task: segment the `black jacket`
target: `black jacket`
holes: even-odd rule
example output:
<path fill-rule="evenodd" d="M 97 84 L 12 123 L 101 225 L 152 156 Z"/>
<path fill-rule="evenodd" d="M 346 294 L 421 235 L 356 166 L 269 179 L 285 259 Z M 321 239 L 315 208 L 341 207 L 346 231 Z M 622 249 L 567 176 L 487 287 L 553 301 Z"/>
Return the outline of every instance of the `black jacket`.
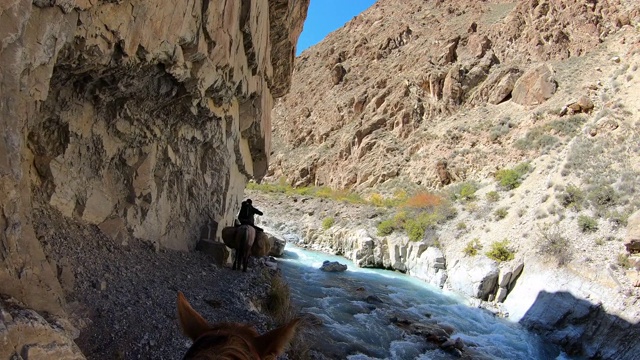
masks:
<path fill-rule="evenodd" d="M 239 221 L 243 224 L 249 224 L 253 225 L 254 223 L 254 215 L 264 215 L 261 211 L 249 204 L 245 201 L 243 201 L 241 207 L 238 217 Z"/>

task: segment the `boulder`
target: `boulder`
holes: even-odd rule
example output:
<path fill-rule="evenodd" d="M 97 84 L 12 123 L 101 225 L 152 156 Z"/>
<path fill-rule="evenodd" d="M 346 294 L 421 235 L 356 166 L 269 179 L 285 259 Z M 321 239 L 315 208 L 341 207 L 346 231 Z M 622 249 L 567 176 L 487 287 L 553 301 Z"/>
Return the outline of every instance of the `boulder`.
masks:
<path fill-rule="evenodd" d="M 468 102 L 471 104 L 479 105 L 488 102 L 492 104 L 498 104 L 509 99 L 512 94 L 513 89 L 517 80 L 523 73 L 516 67 L 499 65 L 493 67 L 486 78 L 477 86 L 469 90 L 471 93 Z"/>
<path fill-rule="evenodd" d="M 633 253 L 640 253 L 640 211 L 637 211 L 629 217 L 627 225 L 627 233 L 626 237 L 625 246 L 628 252 Z"/>
<path fill-rule="evenodd" d="M 497 292 L 495 296 L 495 301 L 498 302 L 503 302 L 506 297 L 508 292 L 506 288 L 504 287 L 500 287 Z"/>
<path fill-rule="evenodd" d="M 85 358 L 80 350 L 71 338 L 80 334 L 63 320 L 52 319 L 48 321 L 37 312 L 27 308 L 21 303 L 12 298 L 2 295 L 0 299 L 0 359 L 47 359 L 80 360 Z"/>
<path fill-rule="evenodd" d="M 332 70 L 331 72 L 332 82 L 335 86 L 342 82 L 347 72 L 344 67 L 340 64 L 337 64 Z"/>
<path fill-rule="evenodd" d="M 412 259 L 414 254 L 419 253 L 419 249 L 411 248 L 410 255 L 407 261 L 409 274 L 433 285 L 442 288 L 447 278 L 446 263 L 444 255 L 440 249 L 435 247 L 427 247 L 416 259 Z"/>
<path fill-rule="evenodd" d="M 201 239 L 196 246 L 196 250 L 204 253 L 210 255 L 218 266 L 222 266 L 227 263 L 227 259 L 229 259 L 229 255 L 230 253 L 224 243 L 218 242 L 213 241 L 208 239 Z"/>
<path fill-rule="evenodd" d="M 510 271 L 503 269 L 500 272 L 498 279 L 498 286 L 501 287 L 506 287 L 509 285 L 512 274 L 511 271 Z"/>
<path fill-rule="evenodd" d="M 477 256 L 476 257 L 464 258 L 457 263 L 448 271 L 449 275 L 449 283 L 452 290 L 457 291 L 467 296 L 486 300 L 490 294 L 494 291 L 497 283 L 499 270 L 496 262 L 485 257 Z"/>
<path fill-rule="evenodd" d="M 325 261 L 324 261 L 320 269 L 321 270 L 327 272 L 343 272 L 347 270 L 347 265 L 343 264 L 341 264 L 337 261 L 331 262 L 327 260 Z"/>
<path fill-rule="evenodd" d="M 592 111 L 594 107 L 594 105 L 590 98 L 586 96 L 581 96 L 578 100 L 570 102 L 563 107 L 559 115 L 562 116 L 569 114 L 569 115 L 577 113 L 588 113 Z"/>
<path fill-rule="evenodd" d="M 554 78 L 552 69 L 546 64 L 541 64 L 525 72 L 516 82 L 512 94 L 512 100 L 516 103 L 523 105 L 537 105 L 542 103 L 551 97 L 557 91 L 557 84 Z"/>
<path fill-rule="evenodd" d="M 280 239 L 270 234 L 266 233 L 264 234 L 267 234 L 268 240 L 271 246 L 271 249 L 269 253 L 270 256 L 279 257 L 281 257 L 284 253 L 285 248 L 286 244 L 286 240 L 282 239 Z"/>

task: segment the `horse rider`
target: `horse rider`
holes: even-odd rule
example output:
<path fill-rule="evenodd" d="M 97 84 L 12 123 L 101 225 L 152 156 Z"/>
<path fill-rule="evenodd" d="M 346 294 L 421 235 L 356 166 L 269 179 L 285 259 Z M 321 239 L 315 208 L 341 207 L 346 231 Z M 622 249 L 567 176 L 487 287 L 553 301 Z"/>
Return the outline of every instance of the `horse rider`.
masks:
<path fill-rule="evenodd" d="M 238 219 L 241 225 L 250 225 L 254 227 L 258 231 L 263 231 L 263 229 L 255 225 L 254 220 L 254 214 L 260 215 L 264 215 L 261 211 L 256 208 L 252 206 L 252 199 L 247 199 L 241 203 L 241 208 L 238 215 Z"/>

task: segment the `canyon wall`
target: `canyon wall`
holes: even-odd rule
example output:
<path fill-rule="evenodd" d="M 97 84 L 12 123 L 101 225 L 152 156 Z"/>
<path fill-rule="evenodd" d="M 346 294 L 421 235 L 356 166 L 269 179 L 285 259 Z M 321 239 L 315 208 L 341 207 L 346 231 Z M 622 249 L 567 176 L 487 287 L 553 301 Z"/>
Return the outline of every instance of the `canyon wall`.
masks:
<path fill-rule="evenodd" d="M 55 266 L 45 257 L 46 234 L 35 234 L 32 209 L 41 207 L 99 227 L 120 243 L 142 238 L 158 247 L 187 250 L 194 246 L 201 226 L 212 220 L 222 225 L 231 221 L 240 201 L 247 181 L 264 177 L 269 162 L 271 125 L 270 114 L 274 98 L 285 95 L 289 89 L 297 38 L 301 32 L 309 1 L 279 0 L 229 1 L 189 0 L 181 1 L 11 0 L 0 3 L 0 185 L 0 292 L 14 298 L 33 310 L 64 316 L 64 302 Z"/>

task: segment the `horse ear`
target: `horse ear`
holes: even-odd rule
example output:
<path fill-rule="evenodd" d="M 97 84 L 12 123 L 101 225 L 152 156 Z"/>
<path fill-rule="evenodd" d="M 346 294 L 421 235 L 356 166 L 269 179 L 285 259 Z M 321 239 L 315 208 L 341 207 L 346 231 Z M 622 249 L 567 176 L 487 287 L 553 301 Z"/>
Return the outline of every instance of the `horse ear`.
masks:
<path fill-rule="evenodd" d="M 194 341 L 211 328 L 207 321 L 197 312 L 194 310 L 186 299 L 182 292 L 178 292 L 177 304 L 178 316 L 181 328 L 184 334 Z"/>
<path fill-rule="evenodd" d="M 255 339 L 254 344 L 261 358 L 274 358 L 284 353 L 284 349 L 290 342 L 295 334 L 298 325 L 301 320 L 300 318 L 296 318 L 287 324 L 263 334 Z"/>

